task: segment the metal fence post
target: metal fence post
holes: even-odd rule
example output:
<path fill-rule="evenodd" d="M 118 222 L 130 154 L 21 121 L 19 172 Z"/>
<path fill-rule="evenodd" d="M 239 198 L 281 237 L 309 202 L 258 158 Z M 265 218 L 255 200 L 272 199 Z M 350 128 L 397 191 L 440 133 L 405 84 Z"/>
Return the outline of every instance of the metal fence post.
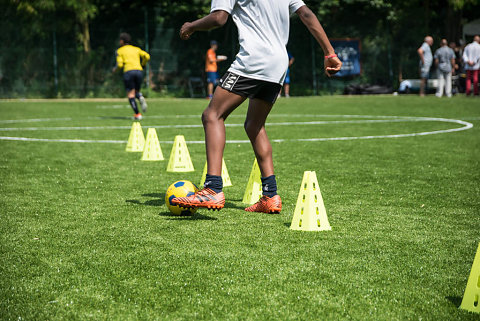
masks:
<path fill-rule="evenodd" d="M 56 31 L 54 28 L 53 35 L 53 61 L 54 81 L 55 93 L 55 97 L 59 96 L 58 95 L 58 69 L 57 50 L 56 35 Z"/>
<path fill-rule="evenodd" d="M 312 69 L 313 87 L 313 92 L 316 97 L 317 94 L 317 87 L 316 70 L 316 66 L 315 47 L 315 43 L 312 36 L 311 38 L 310 36 L 311 42 L 311 46 L 312 64 Z"/>
<path fill-rule="evenodd" d="M 149 43 L 148 24 L 148 9 L 146 6 L 144 9 L 144 17 L 145 23 L 144 21 L 145 29 L 145 50 L 148 54 L 149 50 Z M 147 96 L 149 91 L 150 85 L 150 70 L 149 63 L 147 63 L 146 66 L 146 90 Z"/>

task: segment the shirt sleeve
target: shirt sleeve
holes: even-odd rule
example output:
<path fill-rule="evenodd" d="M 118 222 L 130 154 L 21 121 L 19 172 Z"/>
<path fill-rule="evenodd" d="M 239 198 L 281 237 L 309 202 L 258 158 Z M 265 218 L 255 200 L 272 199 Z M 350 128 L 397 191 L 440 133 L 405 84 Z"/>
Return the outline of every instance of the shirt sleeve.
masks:
<path fill-rule="evenodd" d="M 434 54 L 434 59 L 438 59 L 439 58 L 438 55 L 438 49 L 437 49 Z"/>
<path fill-rule="evenodd" d="M 119 68 L 123 68 L 124 62 L 122 56 L 118 54 L 118 51 L 116 51 L 116 57 L 117 67 Z"/>
<path fill-rule="evenodd" d="M 299 8 L 305 5 L 305 3 L 301 0 L 290 0 L 289 6 L 290 14 L 292 14 L 296 12 Z"/>
<path fill-rule="evenodd" d="M 428 48 L 428 44 L 424 43 L 423 43 L 421 47 L 421 49 L 422 49 L 424 54 L 427 52 Z"/>
<path fill-rule="evenodd" d="M 450 52 L 450 58 L 448 59 L 452 60 L 450 59 L 455 59 L 456 57 L 455 58 L 455 53 L 451 48 L 449 52 Z"/>
<path fill-rule="evenodd" d="M 469 59 L 468 59 L 469 57 L 468 56 L 469 46 L 467 45 L 464 50 L 463 55 L 462 57 L 464 62 L 467 63 L 468 63 Z"/>
<path fill-rule="evenodd" d="M 140 52 L 141 62 L 142 66 L 146 65 L 146 64 L 150 59 L 150 55 L 146 52 L 142 50 L 140 50 Z"/>
<path fill-rule="evenodd" d="M 211 6 L 211 10 L 210 12 L 221 10 L 228 12 L 230 14 L 232 11 L 237 1 L 238 0 L 212 0 Z"/>

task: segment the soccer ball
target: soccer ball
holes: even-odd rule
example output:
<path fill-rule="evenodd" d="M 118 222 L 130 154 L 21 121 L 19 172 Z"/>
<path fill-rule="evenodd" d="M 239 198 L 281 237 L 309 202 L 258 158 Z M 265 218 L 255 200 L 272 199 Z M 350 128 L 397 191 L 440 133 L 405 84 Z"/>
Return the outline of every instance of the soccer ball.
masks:
<path fill-rule="evenodd" d="M 189 181 L 185 180 L 180 180 L 170 185 L 166 192 L 165 197 L 165 204 L 172 214 L 177 215 L 190 215 L 194 214 L 197 210 L 197 208 L 182 208 L 171 203 L 171 200 L 177 197 L 184 197 L 192 195 L 199 190 L 196 185 Z"/>

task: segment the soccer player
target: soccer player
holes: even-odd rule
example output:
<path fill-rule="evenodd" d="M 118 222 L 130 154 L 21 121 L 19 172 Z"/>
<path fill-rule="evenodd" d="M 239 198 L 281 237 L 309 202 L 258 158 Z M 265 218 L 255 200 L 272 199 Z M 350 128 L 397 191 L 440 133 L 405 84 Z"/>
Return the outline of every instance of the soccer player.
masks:
<path fill-rule="evenodd" d="M 218 78 L 219 80 L 217 62 L 226 60 L 226 57 L 222 56 L 217 57 L 216 52 L 218 45 L 217 41 L 213 40 L 210 43 L 210 48 L 206 54 L 206 60 L 205 69 L 207 76 L 207 84 L 208 98 L 212 100 L 214 86 L 218 85 Z"/>
<path fill-rule="evenodd" d="M 281 199 L 277 192 L 277 187 L 272 158 L 272 148 L 265 129 L 265 121 L 275 102 L 285 78 L 289 60 L 286 49 L 289 33 L 290 14 L 295 12 L 313 35 L 325 53 L 324 65 L 327 77 L 339 71 L 342 63 L 338 58 L 317 18 L 302 0 L 212 0 L 211 13 L 197 21 L 184 23 L 180 31 L 180 37 L 185 40 L 189 39 L 194 32 L 208 30 L 225 25 L 229 14 L 237 26 L 239 35 L 240 50 L 228 71 L 221 79 L 212 99 L 202 115 L 205 137 L 208 168 L 204 188 L 192 196 L 172 199 L 172 203 L 185 207 L 201 207 L 213 209 L 222 209 L 225 203 L 221 174 L 223 153 L 225 145 L 225 118 L 249 97 L 249 104 L 245 124 L 245 129 L 253 147 L 261 171 L 262 189 L 263 195 L 257 203 L 244 210 L 252 212 L 280 213 L 282 206 Z"/>
<path fill-rule="evenodd" d="M 286 75 L 284 82 L 284 86 L 283 86 L 285 94 L 285 97 L 288 98 L 290 97 L 290 68 L 294 62 L 295 60 L 295 58 L 289 53 L 291 52 L 287 52 L 288 56 L 289 62 L 287 70 Z"/>
<path fill-rule="evenodd" d="M 117 64 L 113 71 L 114 73 L 118 69 L 123 69 L 123 76 L 125 88 L 127 92 L 127 96 L 130 104 L 134 112 L 134 120 L 142 120 L 142 115 L 139 111 L 135 98 L 137 98 L 140 102 L 142 110 L 145 113 L 147 109 L 147 104 L 145 99 L 140 90 L 143 79 L 143 68 L 150 59 L 150 55 L 146 52 L 137 47 L 131 45 L 131 36 L 127 33 L 121 33 L 119 41 L 120 48 L 116 51 L 116 58 Z"/>

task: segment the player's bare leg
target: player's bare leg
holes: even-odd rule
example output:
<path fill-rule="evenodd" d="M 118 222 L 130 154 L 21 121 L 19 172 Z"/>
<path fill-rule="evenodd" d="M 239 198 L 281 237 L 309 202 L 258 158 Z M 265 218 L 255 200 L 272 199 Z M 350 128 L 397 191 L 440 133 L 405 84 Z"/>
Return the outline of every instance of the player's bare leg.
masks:
<path fill-rule="evenodd" d="M 223 153 L 226 139 L 224 122 L 230 113 L 238 107 L 246 98 L 232 93 L 218 86 L 213 97 L 208 106 L 202 114 L 202 119 L 205 135 L 207 162 L 207 173 L 204 188 L 192 196 L 180 198 L 174 198 L 171 202 L 182 207 L 201 207 L 218 210 L 224 207 L 225 199 L 222 189 L 223 185 L 221 175 Z"/>
<path fill-rule="evenodd" d="M 285 97 L 290 97 L 290 85 L 288 84 L 284 84 L 284 87 Z"/>
<path fill-rule="evenodd" d="M 221 174 L 222 160 L 226 137 L 225 132 L 225 126 L 224 122 L 230 113 L 234 111 L 238 106 L 246 100 L 246 98 L 230 92 L 218 86 L 213 97 L 208 106 L 204 111 L 202 115 L 202 119 L 205 135 L 207 161 L 208 165 L 207 174 L 220 176 Z"/>
<path fill-rule="evenodd" d="M 276 192 L 276 182 L 274 174 L 274 170 L 272 152 L 272 148 L 265 129 L 265 121 L 273 106 L 273 104 L 260 99 L 250 99 L 250 102 L 245 123 L 245 130 L 250 140 L 256 156 L 260 169 L 262 177 L 262 183 L 263 197 L 255 204 L 244 210 L 252 212 L 275 213 L 280 213 L 282 206 L 280 197 Z"/>
<path fill-rule="evenodd" d="M 265 121 L 273 106 L 272 104 L 260 99 L 250 99 L 250 101 L 246 119 L 244 126 L 253 148 L 263 177 L 274 175 L 273 161 L 272 156 L 272 148 L 265 129 Z"/>
<path fill-rule="evenodd" d="M 143 119 L 142 118 L 142 116 L 138 109 L 138 107 L 135 99 L 136 93 L 135 89 L 132 89 L 127 92 L 127 96 L 130 104 L 134 112 L 134 119 L 139 120 Z"/>
<path fill-rule="evenodd" d="M 208 97 L 211 98 L 213 95 L 214 84 L 212 83 L 208 83 L 207 88 Z"/>

